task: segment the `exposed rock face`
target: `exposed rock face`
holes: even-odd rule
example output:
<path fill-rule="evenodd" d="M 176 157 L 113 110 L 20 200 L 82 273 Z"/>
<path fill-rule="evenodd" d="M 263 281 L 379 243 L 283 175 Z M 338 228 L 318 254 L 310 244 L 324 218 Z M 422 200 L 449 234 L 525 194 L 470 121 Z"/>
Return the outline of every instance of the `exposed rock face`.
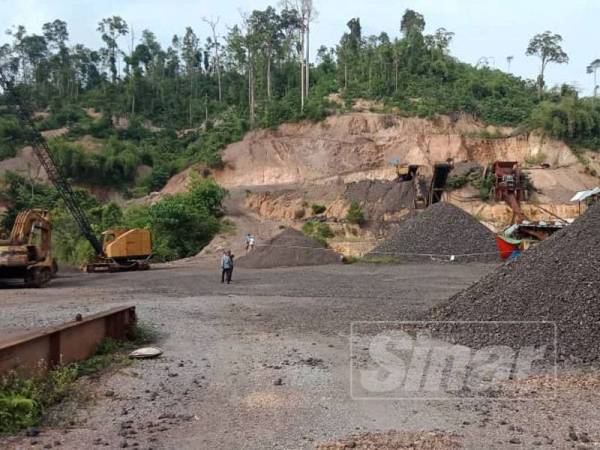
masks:
<path fill-rule="evenodd" d="M 568 147 L 562 142 L 543 139 L 536 135 L 521 136 L 496 139 L 483 139 L 475 137 L 487 128 L 473 120 L 464 117 L 454 121 L 444 115 L 434 120 L 415 118 L 403 118 L 391 115 L 371 113 L 352 113 L 346 115 L 330 117 L 319 123 L 283 124 L 276 130 L 260 130 L 248 133 L 242 141 L 232 144 L 225 149 L 223 156 L 226 168 L 216 174 L 218 181 L 226 187 L 272 185 L 317 180 L 334 176 L 343 176 L 353 172 L 383 171 L 389 177 L 388 162 L 397 157 L 403 162 L 428 166 L 452 157 L 456 161 L 469 161 L 484 165 L 499 159 L 521 161 L 542 158 L 554 167 L 576 164 L 577 160 Z"/>
<path fill-rule="evenodd" d="M 369 221 L 369 232 L 378 236 L 386 234 L 404 219 L 410 207 L 404 194 L 393 181 L 397 176 L 396 169 L 388 163 L 397 158 L 403 163 L 420 164 L 420 174 L 428 176 L 434 163 L 453 158 L 458 167 L 465 166 L 483 167 L 496 160 L 514 160 L 526 166 L 531 161 L 548 163 L 550 168 L 535 167 L 530 170 L 535 187 L 540 190 L 536 200 L 547 210 L 564 218 L 575 218 L 579 213 L 577 205 L 565 205 L 575 191 L 598 186 L 600 179 L 591 172 L 597 163 L 600 174 L 600 160 L 593 160 L 596 154 L 585 154 L 590 161 L 590 168 L 584 167 L 563 142 L 543 139 L 534 134 L 494 139 L 482 139 L 483 131 L 509 136 L 513 130 L 487 127 L 467 116 L 451 117 L 441 116 L 434 120 L 368 112 L 357 112 L 336 116 L 332 116 L 319 123 L 305 122 L 281 125 L 275 130 L 256 130 L 248 133 L 242 141 L 232 144 L 223 150 L 224 170 L 209 170 L 201 166 L 192 167 L 172 177 L 161 193 L 148 198 L 148 202 L 158 201 L 163 195 L 186 191 L 191 172 L 196 172 L 200 176 L 213 176 L 217 182 L 232 192 L 245 193 L 239 207 L 260 220 L 296 225 L 311 214 L 310 207 L 314 203 L 326 206 L 325 216 L 331 220 L 343 219 L 352 200 L 358 200 Z M 446 196 L 446 200 L 490 223 L 491 228 L 500 229 L 507 225 L 513 215 L 503 203 L 482 202 L 476 189 L 468 186 Z M 523 206 L 531 220 L 549 220 L 555 217 L 529 205 Z"/>

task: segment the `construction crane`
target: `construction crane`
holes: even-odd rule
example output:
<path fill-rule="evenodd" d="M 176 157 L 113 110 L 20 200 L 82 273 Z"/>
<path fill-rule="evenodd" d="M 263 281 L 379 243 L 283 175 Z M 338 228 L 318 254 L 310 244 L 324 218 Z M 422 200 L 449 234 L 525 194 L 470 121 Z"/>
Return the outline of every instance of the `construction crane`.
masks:
<path fill-rule="evenodd" d="M 97 238 L 85 213 L 79 204 L 69 182 L 59 169 L 46 140 L 35 126 L 32 113 L 17 91 L 13 83 L 0 68 L 0 86 L 15 106 L 17 116 L 23 127 L 30 132 L 29 142 L 36 156 L 45 170 L 50 181 L 57 191 L 76 223 L 83 237 L 87 239 L 96 254 L 96 261 L 83 267 L 87 272 L 104 271 L 137 270 L 149 268 L 148 260 L 151 256 L 151 238 L 149 230 L 139 229 L 126 230 L 122 229 L 107 230 L 102 235 L 106 238 L 103 243 Z"/>

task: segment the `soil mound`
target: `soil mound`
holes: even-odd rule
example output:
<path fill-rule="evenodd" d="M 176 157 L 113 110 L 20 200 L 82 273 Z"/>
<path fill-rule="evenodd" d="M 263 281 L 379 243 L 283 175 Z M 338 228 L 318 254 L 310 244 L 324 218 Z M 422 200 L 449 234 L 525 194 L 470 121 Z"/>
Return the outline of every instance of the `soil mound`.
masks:
<path fill-rule="evenodd" d="M 464 291 L 455 295 L 443 304 L 433 309 L 428 316 L 440 321 L 548 321 L 556 324 L 559 362 L 574 363 L 599 362 L 600 355 L 600 204 L 596 204 L 572 224 L 530 250 L 517 260 L 501 267 Z M 487 334 L 472 336 L 475 345 L 547 345 L 548 341 L 540 342 L 538 334 L 520 326 L 520 334 L 513 333 L 513 329 L 499 326 L 494 337 Z"/>
<path fill-rule="evenodd" d="M 457 207 L 448 203 L 441 202 L 433 205 L 420 214 L 402 223 L 395 234 L 380 244 L 367 255 L 367 259 L 389 257 L 398 260 L 429 260 L 433 258 L 450 259 L 453 255 L 455 260 L 498 260 L 498 254 L 493 233 L 469 214 Z"/>
<path fill-rule="evenodd" d="M 251 268 L 266 268 L 299 266 L 332 264 L 340 262 L 340 255 L 332 250 L 328 249 L 317 241 L 292 228 L 288 228 L 270 240 L 264 243 L 257 242 L 255 249 L 247 255 L 240 257 L 236 264 L 238 267 Z"/>

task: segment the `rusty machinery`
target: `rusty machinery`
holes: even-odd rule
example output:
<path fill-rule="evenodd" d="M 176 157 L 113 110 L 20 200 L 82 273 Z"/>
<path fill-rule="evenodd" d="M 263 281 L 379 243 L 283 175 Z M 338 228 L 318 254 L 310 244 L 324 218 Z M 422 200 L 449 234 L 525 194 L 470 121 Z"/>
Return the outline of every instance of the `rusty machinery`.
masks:
<path fill-rule="evenodd" d="M 415 210 L 424 209 L 433 204 L 440 202 L 447 183 L 448 177 L 453 167 L 452 159 L 442 163 L 436 163 L 433 167 L 433 174 L 431 180 L 419 174 L 419 170 L 420 166 L 415 164 L 407 165 L 401 165 L 398 158 L 389 162 L 396 167 L 398 182 L 412 182 L 414 197 L 413 206 Z"/>
<path fill-rule="evenodd" d="M 492 197 L 497 201 L 502 202 L 506 202 L 511 209 L 513 213 L 511 224 L 522 223 L 525 219 L 525 215 L 520 206 L 520 202 L 528 200 L 527 177 L 521 170 L 517 162 L 511 161 L 495 161 L 492 167 L 493 175 Z"/>
<path fill-rule="evenodd" d="M 511 225 L 501 233 L 497 235 L 497 242 L 501 255 L 506 260 L 514 250 L 526 248 L 534 242 L 544 240 L 554 233 L 567 225 L 566 221 L 539 206 L 538 207 L 557 219 L 552 221 L 529 221 L 521 207 L 521 202 L 529 200 L 528 184 L 528 175 L 522 171 L 518 163 L 514 161 L 495 161 L 492 167 L 493 184 L 492 189 L 492 196 L 496 201 L 504 202 L 510 207 L 512 212 Z"/>
<path fill-rule="evenodd" d="M 79 204 L 67 179 L 58 168 L 46 140 L 36 128 L 32 118 L 32 114 L 13 84 L 0 69 L 0 86 L 15 106 L 17 115 L 22 126 L 28 130 L 30 144 L 34 153 L 44 168 L 51 182 L 64 202 L 66 207 L 74 219 L 81 233 L 90 243 L 96 255 L 95 261 L 84 266 L 83 270 L 90 272 L 103 271 L 144 270 L 149 268 L 149 262 L 152 252 L 152 245 L 150 231 L 143 229 L 124 230 L 120 229 L 108 230 L 103 235 L 103 243 L 97 238 L 85 213 Z"/>

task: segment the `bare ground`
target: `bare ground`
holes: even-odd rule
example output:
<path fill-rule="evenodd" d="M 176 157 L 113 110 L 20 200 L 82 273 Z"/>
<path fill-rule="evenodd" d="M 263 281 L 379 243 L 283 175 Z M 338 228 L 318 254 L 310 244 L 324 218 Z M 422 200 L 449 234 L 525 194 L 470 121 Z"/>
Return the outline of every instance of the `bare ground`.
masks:
<path fill-rule="evenodd" d="M 545 400 L 508 401 L 455 398 L 446 401 L 354 400 L 350 394 L 350 323 L 358 320 L 407 320 L 477 280 L 494 266 L 478 264 L 459 265 L 429 264 L 393 266 L 361 265 L 259 270 L 236 270 L 233 285 L 221 285 L 215 264 L 204 261 L 193 265 L 163 265 L 148 272 L 109 275 L 66 273 L 45 290 L 0 289 L 0 326 L 15 331 L 39 327 L 120 305 L 135 304 L 140 320 L 153 325 L 161 334 L 159 345 L 166 351 L 161 359 L 134 363 L 80 383 L 81 389 L 92 397 L 78 406 L 62 405 L 51 414 L 62 419 L 55 425 L 44 427 L 37 438 L 21 436 L 0 440 L 2 448 L 66 448 L 241 449 L 276 449 L 327 448 L 345 448 L 390 435 L 403 445 L 389 448 L 439 448 L 413 445 L 406 438 L 428 443 L 427 435 L 457 443 L 465 448 L 591 448 L 600 438 L 600 397 L 594 372 L 589 383 L 579 383 L 577 375 Z M 530 393 L 548 388 L 548 383 L 534 381 L 515 387 Z M 377 434 L 392 429 L 392 434 Z"/>

